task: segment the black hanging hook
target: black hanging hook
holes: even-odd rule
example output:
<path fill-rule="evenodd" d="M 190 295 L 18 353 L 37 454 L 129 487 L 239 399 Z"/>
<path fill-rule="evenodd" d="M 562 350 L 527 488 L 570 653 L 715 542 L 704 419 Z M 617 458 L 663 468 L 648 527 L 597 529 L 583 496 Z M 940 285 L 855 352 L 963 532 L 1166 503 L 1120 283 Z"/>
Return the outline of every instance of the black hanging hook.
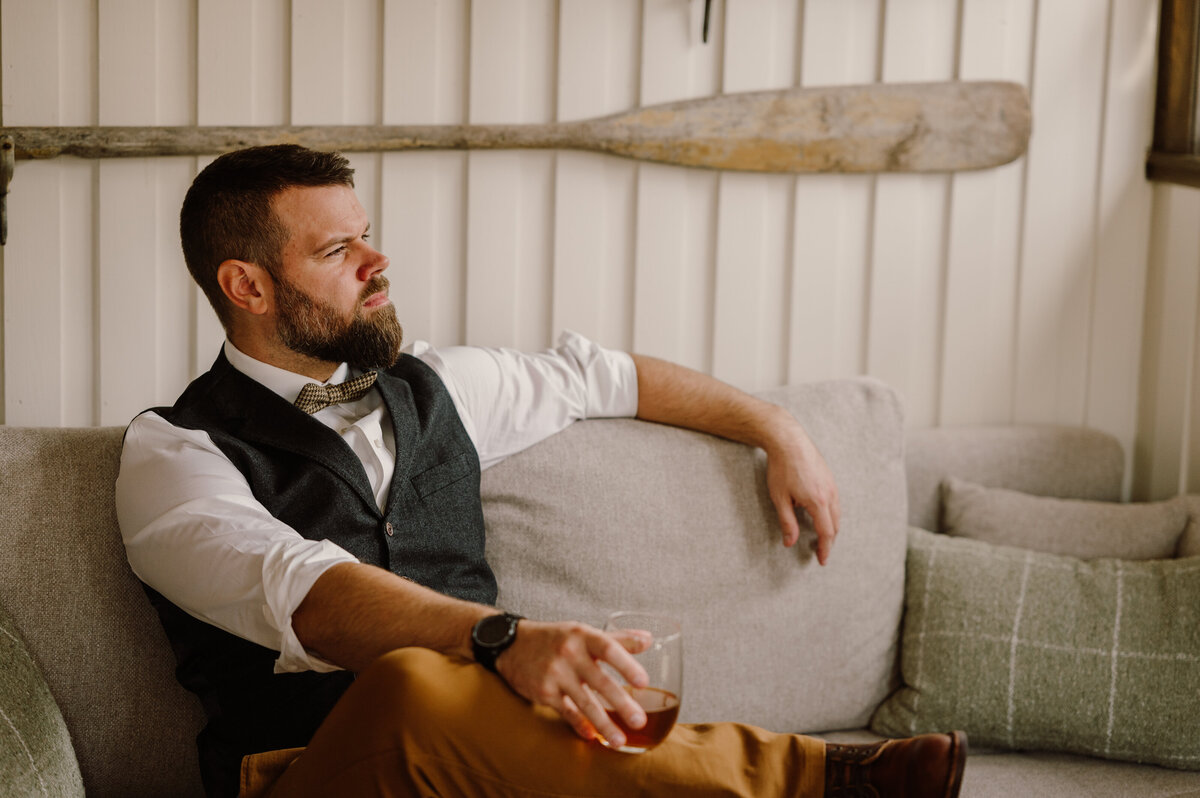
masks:
<path fill-rule="evenodd" d="M 15 145 L 12 135 L 5 135 L 0 138 L 0 246 L 6 245 L 8 227 L 7 220 L 7 197 L 9 186 L 14 174 L 14 167 Z"/>

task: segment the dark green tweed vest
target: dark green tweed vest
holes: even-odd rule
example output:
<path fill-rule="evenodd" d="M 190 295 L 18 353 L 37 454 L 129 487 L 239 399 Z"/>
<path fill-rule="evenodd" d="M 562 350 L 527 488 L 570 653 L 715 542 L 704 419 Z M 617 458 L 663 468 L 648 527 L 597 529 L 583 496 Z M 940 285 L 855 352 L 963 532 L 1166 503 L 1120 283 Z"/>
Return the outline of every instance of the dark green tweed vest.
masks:
<path fill-rule="evenodd" d="M 446 389 L 432 369 L 407 354 L 377 380 L 395 430 L 396 465 L 386 510 L 380 511 L 360 461 L 339 435 L 232 367 L 222 353 L 211 369 L 188 387 L 173 407 L 155 410 L 174 425 L 204 431 L 247 479 L 256 498 L 276 517 L 310 539 L 329 539 L 359 558 L 451 596 L 492 605 L 496 597 L 496 581 L 484 558 L 484 526 L 479 494 L 480 462 Z M 197 620 L 147 587 L 177 657 L 179 682 L 201 697 L 209 722 L 198 738 L 202 770 L 209 795 L 236 795 L 240 758 L 249 753 L 305 745 L 354 676 L 348 672 L 273 674 L 277 653 Z"/>

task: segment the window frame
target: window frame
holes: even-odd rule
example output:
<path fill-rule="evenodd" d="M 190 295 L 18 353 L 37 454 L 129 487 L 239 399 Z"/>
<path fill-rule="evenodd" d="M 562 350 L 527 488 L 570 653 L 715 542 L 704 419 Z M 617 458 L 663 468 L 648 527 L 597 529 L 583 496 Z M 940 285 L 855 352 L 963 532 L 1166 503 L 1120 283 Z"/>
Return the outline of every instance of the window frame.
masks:
<path fill-rule="evenodd" d="M 1146 177 L 1152 180 L 1200 187 L 1200 125 L 1196 116 L 1200 110 L 1200 0 L 1162 0 L 1160 12 L 1157 88 L 1153 141 L 1146 165 Z"/>

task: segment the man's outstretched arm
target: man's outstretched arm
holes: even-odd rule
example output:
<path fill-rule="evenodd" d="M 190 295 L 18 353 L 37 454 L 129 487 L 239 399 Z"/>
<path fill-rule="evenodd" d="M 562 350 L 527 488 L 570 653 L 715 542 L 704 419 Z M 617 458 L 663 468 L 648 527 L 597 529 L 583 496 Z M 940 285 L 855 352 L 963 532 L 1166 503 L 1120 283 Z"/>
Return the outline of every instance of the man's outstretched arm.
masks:
<path fill-rule="evenodd" d="M 768 456 L 768 490 L 779 517 L 785 546 L 792 546 L 799 540 L 800 529 L 794 508 L 801 507 L 810 515 L 817 536 L 816 555 L 821 565 L 827 562 L 838 528 L 840 514 L 837 486 L 824 459 L 798 421 L 783 408 L 761 400 L 707 375 L 660 359 L 633 354 L 637 372 L 638 396 L 637 418 L 701 431 L 762 448 Z"/>
<path fill-rule="evenodd" d="M 473 659 L 469 633 L 476 622 L 498 610 L 446 596 L 374 566 L 357 563 L 340 563 L 321 574 L 292 617 L 293 630 L 305 648 L 331 663 L 359 672 L 379 656 L 398 647 L 419 646 L 468 660 Z M 621 640 L 582 623 L 520 620 L 516 641 L 497 658 L 496 669 L 516 692 L 532 702 L 554 708 L 584 739 L 591 739 L 597 730 L 619 746 L 626 739 L 598 699 L 603 696 L 632 728 L 640 728 L 646 721 L 644 711 L 619 684 L 599 667 L 599 661 L 612 665 L 632 684 L 645 686 L 647 674 L 628 652 L 641 650 L 647 641 L 632 638 Z"/>

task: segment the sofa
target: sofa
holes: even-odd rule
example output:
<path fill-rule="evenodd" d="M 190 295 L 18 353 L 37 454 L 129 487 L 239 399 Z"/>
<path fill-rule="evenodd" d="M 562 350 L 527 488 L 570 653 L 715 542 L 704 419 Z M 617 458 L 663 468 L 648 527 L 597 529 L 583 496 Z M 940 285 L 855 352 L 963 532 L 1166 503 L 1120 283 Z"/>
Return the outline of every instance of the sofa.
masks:
<path fill-rule="evenodd" d="M 822 568 L 806 544 L 785 550 L 765 487 L 763 453 L 726 440 L 635 420 L 586 420 L 484 472 L 482 487 L 491 561 L 500 584 L 500 605 L 532 617 L 601 623 L 611 610 L 653 610 L 679 616 L 685 632 L 685 672 L 681 721 L 734 720 L 854 742 L 950 722 L 973 734 L 962 793 L 967 796 L 1200 796 L 1200 763 L 1190 757 L 1195 740 L 1174 744 L 1178 723 L 1199 739 L 1200 693 L 1163 727 L 1125 720 L 1117 664 L 1104 665 L 1106 701 L 1070 695 L 1086 681 L 1052 662 L 1063 689 L 1018 680 L 1016 636 L 980 653 L 967 640 L 1004 597 L 986 595 L 994 575 L 1014 569 L 986 558 L 1000 555 L 1019 572 L 1026 629 L 1034 624 L 1037 589 L 1049 579 L 1029 563 L 1050 561 L 1061 574 L 1117 565 L 1127 594 L 1140 596 L 1129 569 L 1175 567 L 1189 559 L 1084 559 L 941 534 L 951 479 L 1014 500 L 1119 515 L 1125 456 L 1112 436 L 1085 429 L 1031 426 L 906 430 L 900 397 L 882 382 L 860 377 L 795 386 L 762 393 L 802 420 L 839 481 L 842 525 L 830 562 Z M 121 428 L 0 428 L 0 709 L 0 795 L 183 796 L 201 795 L 193 738 L 204 722 L 198 701 L 174 682 L 171 650 L 123 553 L 111 498 L 121 443 Z M 1027 729 L 1023 714 L 1058 701 L 1060 711 L 1097 710 L 1103 717 Z M 1200 535 L 1171 502 L 1170 523 L 1187 525 L 1166 544 L 1176 553 L 1191 553 Z M 1186 684 L 1200 685 L 1195 650 L 1167 659 Z M 951 642 L 918 655 L 921 667 L 943 666 L 943 683 L 928 683 L 911 656 L 918 645 L 934 639 Z M 974 706 L 976 696 L 991 694 L 993 665 L 1005 688 L 998 706 Z M 1134 704 L 1174 692 L 1156 683 L 1134 683 Z M 1079 621 L 1068 594 L 1053 594 L 1051 616 Z M 1096 725 L 1121 745 L 1089 754 L 1089 736 Z M 956 557 L 983 557 L 984 567 L 936 569 Z M 1166 630 L 1188 647 L 1194 638 L 1175 624 Z M 1119 533 L 1136 548 L 1140 531 Z M 938 587 L 964 573 L 966 585 Z M 1102 533 L 1090 528 L 1083 537 L 1093 545 Z M 1036 518 L 1055 515 L 1033 506 Z M 1125 630 L 1141 627 L 1128 615 Z M 951 633 L 933 633 L 948 621 Z"/>

